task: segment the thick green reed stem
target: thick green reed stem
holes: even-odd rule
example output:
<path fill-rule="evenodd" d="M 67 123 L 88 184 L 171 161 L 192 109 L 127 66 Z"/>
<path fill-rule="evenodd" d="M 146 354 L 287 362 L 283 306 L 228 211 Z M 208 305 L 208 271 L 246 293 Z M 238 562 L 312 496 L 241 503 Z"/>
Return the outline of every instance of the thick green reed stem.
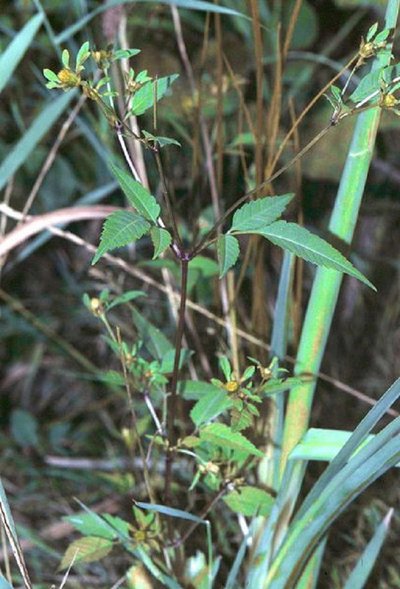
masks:
<path fill-rule="evenodd" d="M 374 108 L 359 115 L 341 179 L 329 226 L 329 231 L 347 243 L 351 243 L 371 161 L 381 112 L 381 108 Z M 343 275 L 335 271 L 318 268 L 313 285 L 300 340 L 295 370 L 296 374 L 307 373 L 315 373 L 319 371 L 331 325 Z M 307 430 L 315 387 L 315 383 L 307 383 L 292 390 L 288 402 L 282 451 L 281 472 L 285 467 L 288 455 Z M 386 12 L 385 27 L 394 29 L 397 21 L 400 0 L 389 0 Z M 374 69 L 389 65 L 391 53 L 391 46 L 375 60 Z"/>

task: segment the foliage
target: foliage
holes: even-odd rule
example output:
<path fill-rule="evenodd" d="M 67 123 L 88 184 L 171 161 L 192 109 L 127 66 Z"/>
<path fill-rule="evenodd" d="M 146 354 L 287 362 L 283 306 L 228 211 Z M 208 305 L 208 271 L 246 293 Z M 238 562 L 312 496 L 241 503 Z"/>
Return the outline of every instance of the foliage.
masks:
<path fill-rule="evenodd" d="M 60 554 L 39 538 L 34 539 L 49 558 L 56 558 L 65 583 L 70 572 L 105 571 L 111 555 L 121 579 L 107 579 L 107 585 L 182 587 L 209 589 L 216 586 L 278 589 L 316 585 L 329 527 L 360 493 L 400 460 L 398 416 L 376 434 L 372 430 L 400 396 L 397 380 L 353 431 L 309 428 L 313 397 L 343 273 L 376 291 L 370 264 L 349 253 L 381 111 L 398 114 L 399 68 L 392 56 L 393 29 L 398 11 L 398 0 L 389 0 L 385 25 L 373 24 L 364 35 L 352 59 L 318 95 L 327 97 L 332 109 L 325 127 L 300 149 L 297 128 L 309 108 L 302 98 L 314 78 L 311 69 L 291 70 L 292 49 L 311 47 L 317 38 L 318 16 L 310 3 L 250 3 L 248 16 L 237 1 L 216 4 L 187 0 L 155 6 L 149 1 L 126 21 L 121 17 L 129 2 L 106 4 L 76 18 L 57 34 L 52 30 L 52 8 L 37 0 L 35 11 L 0 56 L 1 90 L 6 91 L 34 38 L 51 66 L 50 41 L 62 63 L 42 70 L 50 96 L 25 124 L 18 106 L 12 112 L 23 134 L 5 153 L 0 168 L 0 187 L 10 191 L 30 169 L 39 177 L 20 215 L 5 200 L 0 211 L 23 223 L 4 237 L 6 254 L 27 239 L 21 233 L 36 220 L 26 216 L 54 159 L 64 174 L 56 172 L 46 192 L 52 195 L 70 182 L 72 202 L 63 203 L 65 215 L 77 205 L 90 208 L 86 218 L 105 219 L 97 249 L 81 237 L 58 226 L 56 214 L 47 229 L 90 250 L 89 275 L 79 281 L 66 268 L 66 256 L 57 256 L 55 276 L 64 276 L 69 292 L 82 297 L 83 305 L 76 303 L 60 334 L 45 315 L 40 318 L 0 289 L 12 343 L 15 331 L 24 334 L 10 349 L 17 357 L 34 342 L 30 374 L 18 405 L 7 414 L 12 451 L 29 474 L 29 492 L 40 494 L 45 474 L 68 499 L 92 486 L 95 510 L 78 500 L 81 510 L 63 519 L 78 534 Z M 350 117 L 358 120 L 328 230 L 303 215 L 299 174 L 303 156 L 329 132 Z M 147 65 L 146 34 L 153 29 L 165 40 L 173 30 L 186 75 L 178 75 L 179 59 L 165 70 L 157 47 L 157 70 Z M 347 576 L 346 586 L 364 587 L 389 529 L 390 516 L 375 522 L 370 542 L 359 550 L 372 561 L 366 571 L 359 562 Z M 34 381 L 46 365 L 53 366 L 61 393 L 47 408 L 51 423 L 44 428 L 32 395 Z M 0 486 L 0 515 L 24 585 L 32 587 L 5 492 Z M 99 48 L 90 40 L 77 44 L 77 36 L 97 37 L 84 27 L 101 14 L 105 31 L 113 14 L 119 22 L 114 42 Z M 330 463 L 305 497 L 298 501 L 308 460 L 325 460 Z M 41 142 L 65 112 L 69 114 L 40 172 Z M 264 261 L 276 268 L 282 259 L 284 255 L 277 296 L 272 288 L 268 299 L 261 294 L 271 284 Z M 73 368 L 56 368 L 43 341 L 50 342 L 73 362 Z M 195 55 L 187 51 L 181 24 L 196 32 L 193 42 L 201 57 L 194 71 Z M 242 65 L 254 53 L 254 97 L 242 90 L 249 73 Z M 135 41 L 144 50 L 126 48 L 127 22 L 142 32 Z M 88 455 L 90 475 L 68 465 L 75 455 Z M 65 153 L 57 153 L 71 123 L 78 126 Z M 313 283 L 305 319 L 301 322 L 301 295 Z M 228 32 L 234 36 L 236 50 L 228 56 L 222 47 Z M 44 189 L 35 202 L 36 217 L 47 211 Z M 113 514 L 102 501 L 107 493 L 119 499 Z M 93 204 L 116 191 L 113 208 Z M 287 369 L 287 348 L 298 353 L 293 369 Z M 20 580 L 0 577 L 0 587 L 14 587 Z M 76 186 L 90 186 L 89 194 L 75 198 Z M 36 240 L 23 248 L 27 256 L 41 245 Z M 318 267 L 304 274 L 299 258 Z M 76 348 L 68 342 L 83 333 L 85 340 Z M 305 110 L 297 119 L 293 100 Z M 283 152 L 294 135 L 292 155 Z M 204 325 L 191 315 L 201 309 Z M 244 52 L 235 64 L 239 39 Z M 182 181 L 182 171 L 190 171 L 190 179 Z M 62 308 L 69 297 L 62 289 Z M 264 310 L 275 305 L 275 317 Z M 206 326 L 210 319 L 222 330 Z"/>

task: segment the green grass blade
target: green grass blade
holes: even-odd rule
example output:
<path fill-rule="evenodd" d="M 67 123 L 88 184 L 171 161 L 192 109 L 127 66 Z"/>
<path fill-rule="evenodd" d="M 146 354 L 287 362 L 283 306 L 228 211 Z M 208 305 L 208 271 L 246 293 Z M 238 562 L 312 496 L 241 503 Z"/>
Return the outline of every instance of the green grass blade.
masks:
<path fill-rule="evenodd" d="M 344 585 L 343 589 L 362 589 L 365 585 L 376 561 L 387 534 L 393 513 L 393 509 L 390 509 L 375 531 L 373 536 L 360 557 L 355 567 Z"/>
<path fill-rule="evenodd" d="M 55 37 L 55 42 L 59 44 L 63 43 L 79 31 L 89 22 L 95 17 L 112 7 L 124 4 L 132 4 L 138 1 L 142 3 L 156 3 L 169 5 L 173 4 L 180 8 L 203 11 L 247 18 L 247 16 L 238 11 L 215 4 L 211 2 L 200 0 L 174 0 L 173 2 L 169 0 L 111 0 L 87 14 L 79 20 Z"/>
<path fill-rule="evenodd" d="M 318 546 L 309 560 L 307 564 L 301 577 L 296 585 L 296 589 L 318 589 L 317 585 L 318 581 L 319 574 L 326 545 L 327 537 L 325 537 L 318 545 Z"/>
<path fill-rule="evenodd" d="M 0 166 L 0 190 L 2 190 L 12 176 L 28 159 L 32 152 L 45 135 L 65 110 L 75 95 L 74 91 L 70 92 L 64 93 L 48 103 L 37 117 L 21 139 L 17 142 L 3 161 Z"/>
<path fill-rule="evenodd" d="M 370 410 L 354 431 L 353 434 L 314 486 L 304 503 L 302 508 L 306 509 L 319 496 L 321 492 L 330 481 L 341 469 L 346 464 L 348 460 L 367 437 L 373 428 L 385 413 L 387 409 L 391 407 L 400 396 L 400 377 L 393 384 L 385 393 L 372 409 Z"/>
<path fill-rule="evenodd" d="M 296 582 L 308 559 L 320 540 L 325 534 L 332 523 L 356 497 L 385 472 L 400 460 L 400 418 L 398 418 L 383 430 L 340 471 L 320 495 L 301 516 L 297 516 L 289 528 L 284 541 L 270 567 L 262 585 L 263 589 L 284 589 Z"/>
<path fill-rule="evenodd" d="M 43 17 L 40 13 L 31 18 L 11 42 L 0 56 L 0 92 L 2 91 L 8 82 L 19 63 L 30 46 L 32 41 L 41 25 L 43 21 Z"/>
<path fill-rule="evenodd" d="M 152 511 L 175 518 L 183 519 L 205 525 L 207 521 L 186 511 L 174 508 L 169 507 L 164 505 L 147 503 L 143 502 L 135 502 L 135 506 L 147 510 Z"/>

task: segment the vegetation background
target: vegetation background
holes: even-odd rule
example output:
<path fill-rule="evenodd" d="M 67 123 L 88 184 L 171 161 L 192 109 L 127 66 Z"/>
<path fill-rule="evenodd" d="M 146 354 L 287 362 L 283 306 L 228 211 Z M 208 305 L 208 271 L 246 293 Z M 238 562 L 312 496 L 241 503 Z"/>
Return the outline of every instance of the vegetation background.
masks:
<path fill-rule="evenodd" d="M 180 73 L 172 93 L 160 102 L 156 119 L 161 134 L 177 138 L 183 147 L 166 147 L 164 164 L 179 223 L 188 236 L 199 219 L 207 226 L 210 212 L 210 197 L 196 101 L 201 95 L 203 119 L 209 132 L 222 208 L 227 208 L 241 193 L 261 180 L 291 122 L 359 47 L 360 39 L 373 23 L 382 19 L 386 2 L 347 0 L 303 0 L 282 74 L 277 78 L 273 31 L 280 27 L 284 38 L 295 2 L 257 2 L 262 17 L 267 5 L 281 14 L 281 23 L 265 24 L 261 60 L 249 23 L 237 18 L 184 9 L 179 12 L 197 94 L 193 92 L 177 42 L 170 7 L 154 2 L 127 4 L 95 16 L 72 38 L 62 33 L 101 3 L 87 0 L 42 0 L 46 19 L 2 94 L 0 105 L 0 183 L 3 203 L 15 210 L 40 215 L 81 203 L 122 205 L 121 195 L 107 167 L 108 152 L 117 152 L 116 139 L 101 112 L 92 104 L 66 105 L 42 137 L 39 128 L 33 150 L 24 152 L 14 170 L 6 159 L 53 97 L 44 87 L 43 68 L 60 69 L 54 44 L 76 51 L 84 40 L 101 49 L 116 38 L 142 52 L 130 62 L 136 70 L 147 69 L 153 77 Z M 93 377 L 96 368 L 120 370 L 102 336 L 102 325 L 81 302 L 84 292 L 96 297 L 105 288 L 116 294 L 132 289 L 146 290 L 148 297 L 136 308 L 172 338 L 175 324 L 164 293 L 155 287 L 164 280 L 160 267 L 150 262 L 151 248 L 144 244 L 123 254 L 137 272 L 135 276 L 105 262 L 91 268 L 92 253 L 60 236 L 42 234 L 17 246 L 2 262 L 0 293 L 0 471 L 17 524 L 27 562 L 37 588 L 61 581 L 57 568 L 63 553 L 77 533 L 62 518 L 78 510 L 74 497 L 95 509 L 129 518 L 133 488 L 135 498 L 146 500 L 131 462 L 126 439 L 129 417 L 125 399 Z M 384 114 L 352 250 L 352 260 L 377 287 L 378 295 L 351 277 L 344 280 L 327 349 L 312 418 L 314 426 L 352 430 L 369 408 L 357 390 L 374 400 L 398 377 L 400 344 L 400 279 L 398 255 L 400 228 L 399 118 Z M 296 205 L 289 214 L 322 235 L 335 196 L 353 126 L 351 121 L 333 130 L 274 184 L 274 193 L 296 192 Z M 398 475 L 392 469 L 347 510 L 331 531 L 318 588 L 339 587 L 361 552 L 376 523 L 389 508 L 399 503 Z M 269 341 L 282 256 L 281 250 L 260 247 L 262 255 L 253 252 L 247 261 L 259 271 L 244 275 L 236 300 L 236 319 L 240 328 L 266 345 Z M 222 327 L 210 317 L 192 312 L 188 337 L 200 360 L 202 378 L 218 377 L 217 353 L 230 353 Z M 112 587 L 130 563 L 123 552 L 74 570 L 68 580 L 68 587 Z M 400 588 L 399 516 L 395 513 L 387 541 L 367 588 Z M 210 261 L 193 273 L 190 297 L 218 317 L 222 317 L 217 268 Z M 39 7 L 39 1 L 0 1 L 0 48 L 1 52 Z M 322 97 L 306 117 L 280 159 L 284 164 L 330 120 L 330 106 Z M 293 357 L 313 274 L 308 265 L 299 270 L 290 352 Z M 248 116 L 256 127 L 261 112 L 276 140 L 262 152 L 245 134 Z M 102 220 L 92 220 L 64 227 L 97 246 Z M 115 309 L 115 319 L 127 337 L 136 338 L 127 308 Z M 246 342 L 243 352 L 266 363 L 266 347 Z M 235 546 L 224 546 L 224 530 L 215 532 L 225 560 L 233 559 Z M 255 4 L 231 0 L 220 4 L 251 14 Z M 147 155 L 145 161 L 151 186 L 158 187 L 157 170 Z M 323 467 L 314 462 L 307 473 L 306 485 L 311 485 Z M 8 233 L 15 222 L 1 213 L 0 232 Z M 279 85 L 281 103 L 273 102 L 274 83 Z M 56 157 L 44 174 L 42 169 L 50 152 Z M 139 122 L 151 131 L 152 113 Z M 7 560 L 4 537 L 0 561 Z"/>

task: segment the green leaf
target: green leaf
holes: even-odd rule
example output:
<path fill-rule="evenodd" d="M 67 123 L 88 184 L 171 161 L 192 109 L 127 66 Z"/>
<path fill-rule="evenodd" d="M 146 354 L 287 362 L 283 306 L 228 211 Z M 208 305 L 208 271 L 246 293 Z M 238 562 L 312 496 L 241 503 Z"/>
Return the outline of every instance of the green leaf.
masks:
<path fill-rule="evenodd" d="M 64 49 L 62 53 L 62 63 L 65 68 L 69 68 L 70 56 L 69 51 L 66 49 Z"/>
<path fill-rule="evenodd" d="M 107 252 L 116 248 L 128 245 L 141 237 L 150 230 L 150 225 L 143 217 L 132 211 L 127 211 L 117 211 L 111 214 L 106 220 L 103 227 L 100 244 L 92 261 L 92 266 Z"/>
<path fill-rule="evenodd" d="M 153 243 L 154 249 L 153 259 L 155 259 L 161 255 L 170 245 L 172 241 L 171 234 L 165 229 L 157 227 L 152 227 L 150 234 Z"/>
<path fill-rule="evenodd" d="M 265 226 L 270 224 L 281 216 L 286 207 L 293 198 L 294 194 L 291 193 L 286 195 L 261 198 L 251 201 L 245 204 L 234 213 L 232 225 L 230 231 L 251 231 L 261 229 Z"/>
<path fill-rule="evenodd" d="M 221 447 L 227 448 L 262 457 L 263 453 L 255 447 L 253 443 L 246 438 L 239 432 L 233 432 L 227 425 L 219 423 L 214 423 L 204 427 L 200 431 L 200 437 L 202 441 L 206 441 Z"/>
<path fill-rule="evenodd" d="M 62 519 L 68 522 L 83 535 L 103 538 L 111 541 L 116 539 L 121 535 L 129 537 L 130 524 L 118 517 L 107 514 L 100 516 L 95 513 L 87 513 L 83 512 L 71 516 L 67 516 Z"/>
<path fill-rule="evenodd" d="M 108 311 L 116 306 L 136 299 L 143 296 L 145 297 L 148 295 L 144 291 L 136 290 L 132 290 L 124 293 L 114 298 L 110 303 L 106 305 L 106 310 Z"/>
<path fill-rule="evenodd" d="M 30 47 L 35 36 L 43 21 L 43 14 L 37 14 L 30 19 L 21 30 L 17 33 L 12 41 L 2 53 L 0 57 L 0 92 L 3 90 L 25 53 Z"/>
<path fill-rule="evenodd" d="M 222 235 L 218 237 L 217 244 L 217 252 L 219 267 L 219 277 L 221 278 L 227 273 L 230 268 L 234 266 L 238 258 L 240 252 L 239 243 L 235 237 L 231 235 Z"/>
<path fill-rule="evenodd" d="M 17 409 L 13 411 L 11 418 L 11 431 L 14 439 L 23 448 L 33 447 L 37 448 L 39 444 L 38 431 L 38 423 L 35 417 L 30 413 L 24 410 Z"/>
<path fill-rule="evenodd" d="M 311 263 L 351 275 L 359 280 L 374 290 L 376 290 L 372 283 L 359 271 L 337 250 L 326 241 L 302 227 L 294 223 L 289 223 L 285 221 L 276 221 L 264 229 L 252 232 L 263 236 L 276 245 Z"/>
<path fill-rule="evenodd" d="M 144 509 L 155 512 L 172 517 L 177 518 L 183 519 L 195 522 L 199 524 L 208 524 L 207 520 L 205 520 L 186 511 L 158 504 L 153 504 L 141 502 L 135 502 L 135 505 L 142 509 Z"/>
<path fill-rule="evenodd" d="M 105 538 L 86 536 L 71 543 L 65 553 L 60 564 L 59 569 L 62 570 L 68 568 L 72 563 L 77 564 L 81 562 L 89 563 L 91 562 L 95 562 L 108 555 L 111 551 L 113 547 L 113 542 Z"/>
<path fill-rule="evenodd" d="M 83 70 L 82 65 L 87 59 L 90 55 L 89 42 L 87 41 L 82 44 L 82 45 L 79 50 L 76 59 L 76 71 L 80 71 L 82 68 Z"/>
<path fill-rule="evenodd" d="M 376 33 L 378 28 L 378 22 L 375 22 L 369 29 L 366 36 L 366 40 L 367 42 L 372 40 Z"/>
<path fill-rule="evenodd" d="M 197 400 L 201 399 L 205 395 L 211 393 L 215 394 L 219 392 L 220 388 L 214 385 L 204 381 L 192 381 L 189 380 L 185 381 L 180 381 L 178 387 L 179 393 L 184 399 L 189 400 Z"/>
<path fill-rule="evenodd" d="M 36 118 L 20 140 L 13 146 L 9 146 L 7 150 L 8 154 L 3 161 L 0 167 L 0 190 L 2 190 L 10 178 L 28 158 L 37 145 L 68 106 L 72 99 L 76 94 L 75 90 L 67 93 L 64 93 L 57 98 L 50 101 Z"/>
<path fill-rule="evenodd" d="M 59 80 L 57 75 L 56 74 L 56 73 L 49 69 L 45 68 L 43 71 L 43 74 L 46 79 L 50 81 L 56 83 L 54 84 L 59 84 Z"/>
<path fill-rule="evenodd" d="M 164 357 L 170 350 L 174 350 L 174 347 L 164 334 L 149 321 L 140 313 L 136 309 L 132 309 L 132 314 L 133 320 L 139 332 L 140 336 L 149 352 L 151 353 L 153 357 L 161 361 L 162 361 Z"/>
<path fill-rule="evenodd" d="M 156 222 L 160 214 L 160 207 L 156 200 L 143 185 L 135 180 L 126 172 L 113 164 L 109 165 L 122 190 L 130 203 L 134 209 L 149 221 Z"/>
<path fill-rule="evenodd" d="M 390 509 L 379 525 L 376 529 L 370 541 L 359 558 L 356 565 L 347 580 L 343 589 L 363 589 L 365 586 L 372 569 L 376 562 L 380 551 L 385 540 L 388 532 L 393 513 L 393 509 Z"/>
<path fill-rule="evenodd" d="M 236 513 L 242 514 L 248 517 L 259 515 L 264 516 L 268 516 L 272 507 L 274 500 L 272 496 L 262 489 L 251 486 L 245 486 L 237 490 L 235 490 L 223 498 L 223 501 Z"/>
<path fill-rule="evenodd" d="M 212 391 L 205 394 L 195 405 L 190 412 L 190 416 L 192 420 L 197 427 L 205 423 L 214 419 L 219 415 L 231 407 L 232 403 L 226 391 L 218 388 L 217 391 Z"/>
<path fill-rule="evenodd" d="M 173 74 L 145 84 L 135 92 L 132 99 L 130 112 L 135 116 L 139 116 L 154 105 L 155 99 L 158 101 L 165 95 L 167 91 L 174 81 L 178 78 L 178 74 Z"/>

